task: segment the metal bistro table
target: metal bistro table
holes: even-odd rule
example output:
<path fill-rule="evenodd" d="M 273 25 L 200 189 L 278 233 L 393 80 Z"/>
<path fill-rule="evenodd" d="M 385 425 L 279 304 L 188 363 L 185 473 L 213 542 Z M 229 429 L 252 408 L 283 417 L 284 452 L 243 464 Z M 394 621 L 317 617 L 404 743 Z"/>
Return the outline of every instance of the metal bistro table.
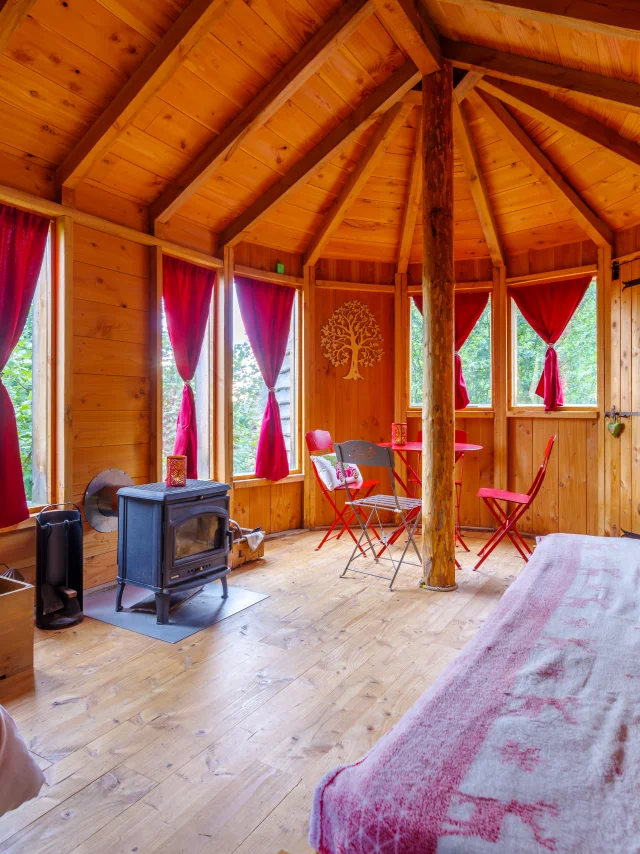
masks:
<path fill-rule="evenodd" d="M 384 443 L 380 443 L 382 447 L 390 447 L 400 458 L 407 468 L 408 473 L 417 483 L 421 485 L 421 478 L 411 465 L 406 455 L 412 452 L 422 454 L 422 442 L 416 441 L 411 441 L 403 444 Z M 455 442 L 454 446 L 455 456 L 455 465 L 466 452 L 480 451 L 484 447 L 476 444 Z M 409 488 L 399 475 L 396 469 L 394 469 L 394 477 L 408 496 L 412 496 Z M 456 519 L 456 537 L 465 548 L 467 548 L 463 540 Z M 390 540 L 390 544 L 396 537 L 395 533 Z M 401 534 L 396 532 L 398 536 Z"/>

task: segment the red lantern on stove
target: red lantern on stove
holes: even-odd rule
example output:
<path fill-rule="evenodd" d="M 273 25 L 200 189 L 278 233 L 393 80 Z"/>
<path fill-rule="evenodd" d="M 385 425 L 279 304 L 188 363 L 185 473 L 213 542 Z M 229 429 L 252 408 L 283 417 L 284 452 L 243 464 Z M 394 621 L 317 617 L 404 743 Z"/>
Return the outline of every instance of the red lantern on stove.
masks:
<path fill-rule="evenodd" d="M 167 457 L 167 472 L 165 480 L 166 485 L 170 487 L 185 487 L 187 484 L 187 455 L 171 455 Z"/>

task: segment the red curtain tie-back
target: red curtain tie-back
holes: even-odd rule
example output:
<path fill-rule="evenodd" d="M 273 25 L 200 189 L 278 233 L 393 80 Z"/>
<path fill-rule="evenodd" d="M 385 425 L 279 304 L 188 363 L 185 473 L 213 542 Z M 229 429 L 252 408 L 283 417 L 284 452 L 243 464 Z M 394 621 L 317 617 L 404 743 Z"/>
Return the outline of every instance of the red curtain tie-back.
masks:
<path fill-rule="evenodd" d="M 168 331 L 178 372 L 184 382 L 180 408 L 178 416 L 173 454 L 187 456 L 187 478 L 197 479 L 197 422 L 194 392 L 190 384 L 196 372 L 204 338 L 216 275 L 214 271 L 169 256 L 163 255 L 163 295 Z"/>
<path fill-rule="evenodd" d="M 273 481 L 279 480 L 289 475 L 289 462 L 282 428 L 279 405 L 277 401 L 275 384 L 285 359 L 295 293 L 293 288 L 242 277 L 235 275 L 234 280 L 241 314 L 249 342 L 268 390 L 267 402 L 261 426 L 256 459 L 256 476 Z"/>
<path fill-rule="evenodd" d="M 592 279 L 591 274 L 566 280 L 509 288 L 509 292 L 525 319 L 547 345 L 544 367 L 535 394 L 543 398 L 546 411 L 552 411 L 565 402 L 557 354 L 554 345 L 560 338 L 581 302 Z"/>
<path fill-rule="evenodd" d="M 29 514 L 25 492 L 16 419 L 12 401 L 2 379 L 2 373 L 23 331 L 33 299 L 44 255 L 50 220 L 10 207 L 0 205 L 0 474 L 0 528 L 11 526 L 28 518 Z"/>
<path fill-rule="evenodd" d="M 467 292 L 459 291 L 455 293 L 454 314 L 455 359 L 454 372 L 455 409 L 465 409 L 470 401 L 462 369 L 462 361 L 459 351 L 464 345 L 477 323 L 485 309 L 489 298 L 489 292 Z M 423 313 L 423 300 L 421 295 L 413 296 L 414 303 L 422 315 Z"/>

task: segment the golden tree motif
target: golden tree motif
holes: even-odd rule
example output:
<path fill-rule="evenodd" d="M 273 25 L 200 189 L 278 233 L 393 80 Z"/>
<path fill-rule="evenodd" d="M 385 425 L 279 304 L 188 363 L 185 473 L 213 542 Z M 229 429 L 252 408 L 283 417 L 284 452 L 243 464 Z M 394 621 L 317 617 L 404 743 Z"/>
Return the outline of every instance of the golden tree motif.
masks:
<path fill-rule="evenodd" d="M 321 330 L 321 346 L 325 349 L 324 356 L 336 367 L 344 365 L 350 360 L 350 370 L 342 379 L 349 380 L 364 379 L 359 371 L 359 365 L 369 367 L 380 361 L 384 352 L 382 347 L 383 339 L 378 325 L 373 315 L 365 304 L 357 300 L 352 300 L 337 308 Z"/>

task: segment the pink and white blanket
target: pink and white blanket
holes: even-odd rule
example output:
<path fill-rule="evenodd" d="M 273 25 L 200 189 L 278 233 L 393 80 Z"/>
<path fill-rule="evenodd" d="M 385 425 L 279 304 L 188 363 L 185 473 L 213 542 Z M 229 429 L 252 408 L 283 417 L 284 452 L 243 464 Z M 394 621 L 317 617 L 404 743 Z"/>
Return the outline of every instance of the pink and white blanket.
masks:
<path fill-rule="evenodd" d="M 567 535 L 552 535 L 542 540 L 533 557 L 476 637 L 394 728 L 358 762 L 336 768 L 324 777 L 315 790 L 309 842 L 321 854 L 420 854 L 462 852 L 469 854 L 530 854 L 548 852 L 640 852 L 640 541 Z"/>

